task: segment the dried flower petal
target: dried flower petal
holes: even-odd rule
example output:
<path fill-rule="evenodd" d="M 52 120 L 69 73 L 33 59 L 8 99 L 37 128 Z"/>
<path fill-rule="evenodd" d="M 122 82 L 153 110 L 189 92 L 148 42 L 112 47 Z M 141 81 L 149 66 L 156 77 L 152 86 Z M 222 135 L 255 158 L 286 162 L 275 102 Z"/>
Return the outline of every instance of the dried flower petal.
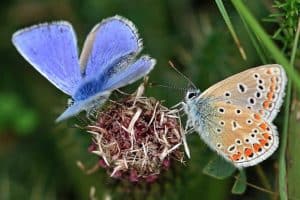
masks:
<path fill-rule="evenodd" d="M 139 96 L 130 96 L 120 101 L 111 103 L 104 111 L 99 111 L 97 119 L 94 123 L 86 127 L 88 132 L 92 133 L 93 138 L 93 142 L 89 150 L 94 153 L 100 156 L 99 166 L 106 169 L 110 173 L 112 177 L 126 179 L 132 182 L 137 182 L 141 180 L 146 180 L 146 182 L 152 182 L 156 180 L 162 169 L 168 169 L 171 163 L 170 159 L 183 160 L 183 154 L 179 148 L 183 141 L 183 130 L 181 126 L 178 110 L 171 110 L 165 107 L 158 101 L 153 98 L 148 98 L 141 96 L 141 91 L 139 91 Z"/>

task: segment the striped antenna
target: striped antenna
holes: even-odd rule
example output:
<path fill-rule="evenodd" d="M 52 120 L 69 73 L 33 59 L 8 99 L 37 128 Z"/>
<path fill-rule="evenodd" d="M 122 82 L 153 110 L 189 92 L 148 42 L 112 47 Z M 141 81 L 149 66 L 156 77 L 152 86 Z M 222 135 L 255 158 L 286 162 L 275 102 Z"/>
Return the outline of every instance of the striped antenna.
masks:
<path fill-rule="evenodd" d="M 197 88 L 193 82 L 186 76 L 178 70 L 170 60 L 169 61 L 169 65 L 181 76 L 186 80 L 187 80 L 190 85 L 195 89 Z"/>
<path fill-rule="evenodd" d="M 188 91 L 188 88 L 183 88 L 177 87 L 173 85 L 170 84 L 164 85 L 156 83 L 153 83 L 153 82 L 149 84 L 151 87 L 157 87 L 155 86 L 160 87 L 167 88 L 181 91 L 186 92 Z"/>

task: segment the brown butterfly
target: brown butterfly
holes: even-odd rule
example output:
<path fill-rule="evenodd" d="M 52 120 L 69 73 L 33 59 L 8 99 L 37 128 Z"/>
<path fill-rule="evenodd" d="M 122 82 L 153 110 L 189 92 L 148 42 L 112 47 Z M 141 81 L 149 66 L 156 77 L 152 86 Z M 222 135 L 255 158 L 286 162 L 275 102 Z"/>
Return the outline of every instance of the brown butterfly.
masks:
<path fill-rule="evenodd" d="M 278 113 L 283 100 L 285 87 L 287 82 L 286 74 L 283 68 L 277 64 L 270 64 L 252 68 L 232 76 L 210 87 L 202 93 L 196 89 L 190 89 L 185 96 L 184 109 L 188 117 L 187 126 L 197 131 L 206 144 L 212 149 L 239 168 L 256 165 L 269 157 L 277 149 L 279 142 L 278 134 L 276 128 L 272 122 Z"/>

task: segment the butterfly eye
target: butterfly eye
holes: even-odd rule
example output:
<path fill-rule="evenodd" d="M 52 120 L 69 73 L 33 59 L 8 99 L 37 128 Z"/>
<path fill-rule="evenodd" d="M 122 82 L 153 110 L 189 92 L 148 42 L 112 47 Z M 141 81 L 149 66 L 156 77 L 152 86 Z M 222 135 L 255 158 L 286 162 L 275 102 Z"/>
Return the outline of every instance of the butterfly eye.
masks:
<path fill-rule="evenodd" d="M 188 92 L 187 98 L 190 99 L 194 98 L 197 94 L 196 92 L 190 92 L 189 94 Z"/>

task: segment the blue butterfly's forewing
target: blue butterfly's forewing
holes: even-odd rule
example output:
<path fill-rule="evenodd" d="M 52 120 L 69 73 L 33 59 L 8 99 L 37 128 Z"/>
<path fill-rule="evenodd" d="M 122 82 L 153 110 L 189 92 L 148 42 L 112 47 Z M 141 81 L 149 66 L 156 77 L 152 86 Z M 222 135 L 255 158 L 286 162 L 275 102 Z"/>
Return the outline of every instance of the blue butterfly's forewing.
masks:
<path fill-rule="evenodd" d="M 92 79 L 84 81 L 80 86 L 72 98 L 76 101 L 84 100 L 92 96 L 105 91 L 111 91 L 118 88 L 125 86 L 131 83 L 136 81 L 149 73 L 153 68 L 156 62 L 156 61 L 148 56 L 143 56 L 136 61 L 132 62 L 132 60 L 127 60 L 126 58 L 122 58 L 119 62 L 115 63 L 111 66 L 103 73 L 96 77 Z"/>
<path fill-rule="evenodd" d="M 56 121 L 61 121 L 77 114 L 85 109 L 88 113 L 95 108 L 100 107 L 108 98 L 112 90 L 122 87 L 135 81 L 148 74 L 153 68 L 155 64 L 155 60 L 147 56 L 143 56 L 139 59 L 135 60 L 142 47 L 142 43 L 139 37 L 136 29 L 132 22 L 120 16 L 115 16 L 104 20 L 93 28 L 86 40 L 78 63 L 78 57 L 75 34 L 71 25 L 66 22 L 57 22 L 49 24 L 46 23 L 21 30 L 14 34 L 12 40 L 17 49 L 27 61 L 53 84 L 74 99 L 74 104 L 67 109 L 60 115 Z"/>
<path fill-rule="evenodd" d="M 128 67 L 129 64 L 132 60 L 132 56 L 128 55 L 115 60 L 114 62 L 108 64 L 105 71 L 100 74 L 94 74 L 94 76 L 89 77 L 85 77 L 83 82 L 81 83 L 76 91 L 72 97 L 75 101 L 79 101 L 84 100 L 103 91 L 104 91 L 103 88 L 107 81 L 115 74 L 121 70 L 123 70 Z"/>
<path fill-rule="evenodd" d="M 86 81 L 80 86 L 73 97 L 75 101 L 73 105 L 66 109 L 62 115 L 57 118 L 56 122 L 62 121 L 75 115 L 83 110 L 90 112 L 92 109 L 101 107 L 105 102 L 108 98 L 112 90 L 122 87 L 131 83 L 143 77 L 149 73 L 153 68 L 156 62 L 156 61 L 148 56 L 143 56 L 133 63 L 118 70 L 119 66 L 115 65 L 114 70 L 109 70 L 100 77 Z M 113 73 L 110 72 L 113 71 Z"/>
<path fill-rule="evenodd" d="M 145 76 L 151 71 L 156 63 L 156 60 L 148 56 L 144 55 L 133 63 L 124 69 L 122 69 L 114 74 L 112 74 L 110 78 L 102 85 L 102 90 L 106 91 L 107 90 L 113 90 L 127 85 L 132 83 Z"/>
<path fill-rule="evenodd" d="M 12 38 L 12 42 L 20 53 L 30 64 L 53 84 L 62 91 L 67 94 L 72 95 L 79 84 L 81 77 L 78 59 L 78 55 L 76 41 L 76 37 L 72 27 L 68 22 L 56 22 L 49 24 L 47 23 L 34 26 L 21 30 L 15 33 Z"/>
<path fill-rule="evenodd" d="M 142 47 L 137 31 L 133 24 L 128 20 L 119 16 L 115 16 L 104 20 L 92 30 L 86 40 L 80 60 L 81 69 L 84 75 L 84 79 L 78 87 L 72 97 L 75 101 L 74 105 L 68 108 L 57 120 L 58 121 L 68 118 L 85 109 L 88 113 L 93 109 L 102 105 L 109 96 L 112 90 L 122 87 L 136 81 L 149 73 L 153 68 L 156 61 L 148 56 L 143 56 L 137 60 L 134 59 L 140 51 Z"/>
<path fill-rule="evenodd" d="M 80 65 L 82 73 L 85 74 L 86 78 L 90 78 L 95 76 L 95 74 L 101 74 L 105 72 L 110 65 L 112 63 L 126 55 L 132 54 L 133 57 L 141 51 L 142 47 L 142 43 L 138 36 L 137 30 L 131 21 L 119 16 L 115 16 L 106 19 L 94 27 L 87 37 L 80 58 Z"/>

